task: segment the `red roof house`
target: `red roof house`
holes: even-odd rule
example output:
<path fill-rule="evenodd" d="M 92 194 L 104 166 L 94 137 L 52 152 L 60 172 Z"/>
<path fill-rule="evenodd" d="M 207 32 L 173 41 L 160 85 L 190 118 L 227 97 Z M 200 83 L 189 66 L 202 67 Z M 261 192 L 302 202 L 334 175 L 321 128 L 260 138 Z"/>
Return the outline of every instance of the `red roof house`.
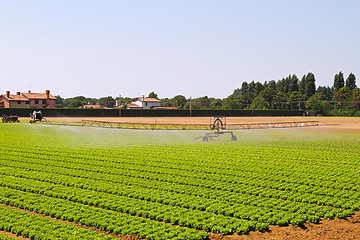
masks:
<path fill-rule="evenodd" d="M 44 93 L 31 93 L 30 91 L 27 93 L 22 93 L 18 92 L 14 95 L 10 94 L 10 91 L 6 91 L 6 94 L 0 95 L 0 107 L 9 108 L 54 108 L 56 99 L 53 95 L 50 94 L 50 90 L 46 90 L 46 92 Z"/>

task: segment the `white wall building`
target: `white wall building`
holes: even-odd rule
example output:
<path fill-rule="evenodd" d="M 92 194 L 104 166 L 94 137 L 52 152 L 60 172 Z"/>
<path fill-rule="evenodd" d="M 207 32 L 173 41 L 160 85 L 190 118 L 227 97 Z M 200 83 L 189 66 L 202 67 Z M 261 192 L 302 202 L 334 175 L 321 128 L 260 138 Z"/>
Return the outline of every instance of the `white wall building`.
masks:
<path fill-rule="evenodd" d="M 132 102 L 132 104 L 134 104 L 138 106 L 143 108 L 144 109 L 152 109 L 156 107 L 160 107 L 161 105 L 160 100 L 153 98 L 147 98 L 141 97 L 143 98 L 138 98 L 137 100 Z"/>

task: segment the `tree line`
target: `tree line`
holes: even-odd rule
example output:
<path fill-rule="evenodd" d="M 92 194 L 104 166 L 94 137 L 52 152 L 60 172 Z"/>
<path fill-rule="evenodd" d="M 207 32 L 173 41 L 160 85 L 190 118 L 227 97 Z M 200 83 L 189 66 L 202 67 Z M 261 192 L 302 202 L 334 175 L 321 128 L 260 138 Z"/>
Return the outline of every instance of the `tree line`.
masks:
<path fill-rule="evenodd" d="M 311 71 L 300 79 L 294 74 L 277 81 L 273 80 L 262 82 L 243 82 L 240 87 L 234 90 L 232 94 L 227 97 L 222 99 L 205 96 L 197 98 L 187 98 L 183 95 L 178 95 L 171 98 L 164 98 L 160 99 L 156 93 L 152 92 L 147 96 L 161 100 L 161 105 L 165 107 L 178 107 L 182 109 L 214 109 L 235 110 L 239 109 L 252 110 L 283 109 L 294 109 L 306 111 L 314 114 L 335 115 L 360 115 L 360 90 L 356 85 L 356 76 L 351 72 L 345 80 L 343 72 L 337 73 L 334 77 L 333 86 L 320 86 L 316 87 L 315 75 Z M 96 104 L 103 105 L 109 108 L 113 108 L 116 104 L 124 107 L 138 98 L 122 97 L 114 98 L 110 96 L 97 99 L 80 96 L 64 99 L 57 95 L 56 107 L 63 108 L 61 107 L 73 108 L 88 104 Z"/>

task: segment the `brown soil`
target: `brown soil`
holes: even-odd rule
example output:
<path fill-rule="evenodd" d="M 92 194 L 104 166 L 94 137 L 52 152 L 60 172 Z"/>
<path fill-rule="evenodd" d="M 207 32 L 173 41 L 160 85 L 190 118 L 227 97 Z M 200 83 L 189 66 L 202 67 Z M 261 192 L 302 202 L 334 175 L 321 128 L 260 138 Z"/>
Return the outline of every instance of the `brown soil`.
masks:
<path fill-rule="evenodd" d="M 272 239 L 281 240 L 279 239 L 288 240 L 351 240 L 360 239 L 360 212 L 356 212 L 355 215 L 346 219 L 323 220 L 318 224 L 308 223 L 307 222 L 303 228 L 291 226 L 286 227 L 270 226 L 270 230 L 264 233 L 258 232 L 250 232 L 249 235 L 242 235 L 240 236 L 236 234 L 229 236 L 223 236 L 219 234 L 211 234 L 210 239 L 213 240 L 249 240 Z"/>
<path fill-rule="evenodd" d="M 10 233 L 8 232 L 0 231 L 0 234 L 4 235 L 18 239 L 25 240 L 30 240 L 30 238 L 25 238 L 20 236 L 16 236 L 16 234 Z"/>
<path fill-rule="evenodd" d="M 354 117 L 285 117 L 227 117 L 226 120 L 228 124 L 237 124 L 260 123 L 269 123 L 288 122 L 311 121 L 319 121 L 319 127 L 327 129 L 354 130 L 360 130 L 360 118 Z M 155 118 L 151 117 L 111 117 L 107 118 L 103 117 L 96 118 L 96 117 L 89 118 L 85 117 L 74 117 L 62 118 L 46 118 L 51 122 L 81 123 L 82 120 L 87 120 L 108 121 L 112 122 L 133 123 L 148 123 L 171 124 L 210 124 L 210 117 L 159 117 Z M 22 118 L 22 122 L 26 122 L 27 118 Z"/>

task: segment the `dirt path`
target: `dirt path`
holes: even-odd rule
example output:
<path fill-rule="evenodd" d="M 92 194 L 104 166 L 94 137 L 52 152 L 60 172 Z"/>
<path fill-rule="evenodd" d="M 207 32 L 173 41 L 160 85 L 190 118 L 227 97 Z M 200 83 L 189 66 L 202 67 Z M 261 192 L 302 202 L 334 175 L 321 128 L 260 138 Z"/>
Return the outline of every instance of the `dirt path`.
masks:
<path fill-rule="evenodd" d="M 224 236 L 217 234 L 211 234 L 210 240 L 263 240 L 267 239 L 286 240 L 355 240 L 360 240 L 360 212 L 356 212 L 355 215 L 346 219 L 323 220 L 318 224 L 308 223 L 307 222 L 303 228 L 291 226 L 285 227 L 274 226 L 270 226 L 270 230 L 264 233 L 258 232 L 250 232 L 249 235 L 240 235 L 235 234 L 231 236 Z"/>
<path fill-rule="evenodd" d="M 360 118 L 358 117 L 289 117 L 228 117 L 225 121 L 229 124 L 238 124 L 261 123 L 271 123 L 288 122 L 311 121 L 319 121 L 319 128 L 327 129 L 332 130 L 336 129 L 343 130 L 360 130 Z M 97 118 L 93 117 L 66 117 L 64 118 L 48 118 L 46 119 L 52 122 L 56 122 L 81 123 L 82 120 L 90 120 L 105 121 L 127 123 L 148 123 L 171 124 L 210 124 L 210 117 L 156 117 L 158 118 L 150 117 L 110 117 L 106 118 L 102 117 Z M 27 122 L 28 118 L 21 118 L 22 122 Z"/>

